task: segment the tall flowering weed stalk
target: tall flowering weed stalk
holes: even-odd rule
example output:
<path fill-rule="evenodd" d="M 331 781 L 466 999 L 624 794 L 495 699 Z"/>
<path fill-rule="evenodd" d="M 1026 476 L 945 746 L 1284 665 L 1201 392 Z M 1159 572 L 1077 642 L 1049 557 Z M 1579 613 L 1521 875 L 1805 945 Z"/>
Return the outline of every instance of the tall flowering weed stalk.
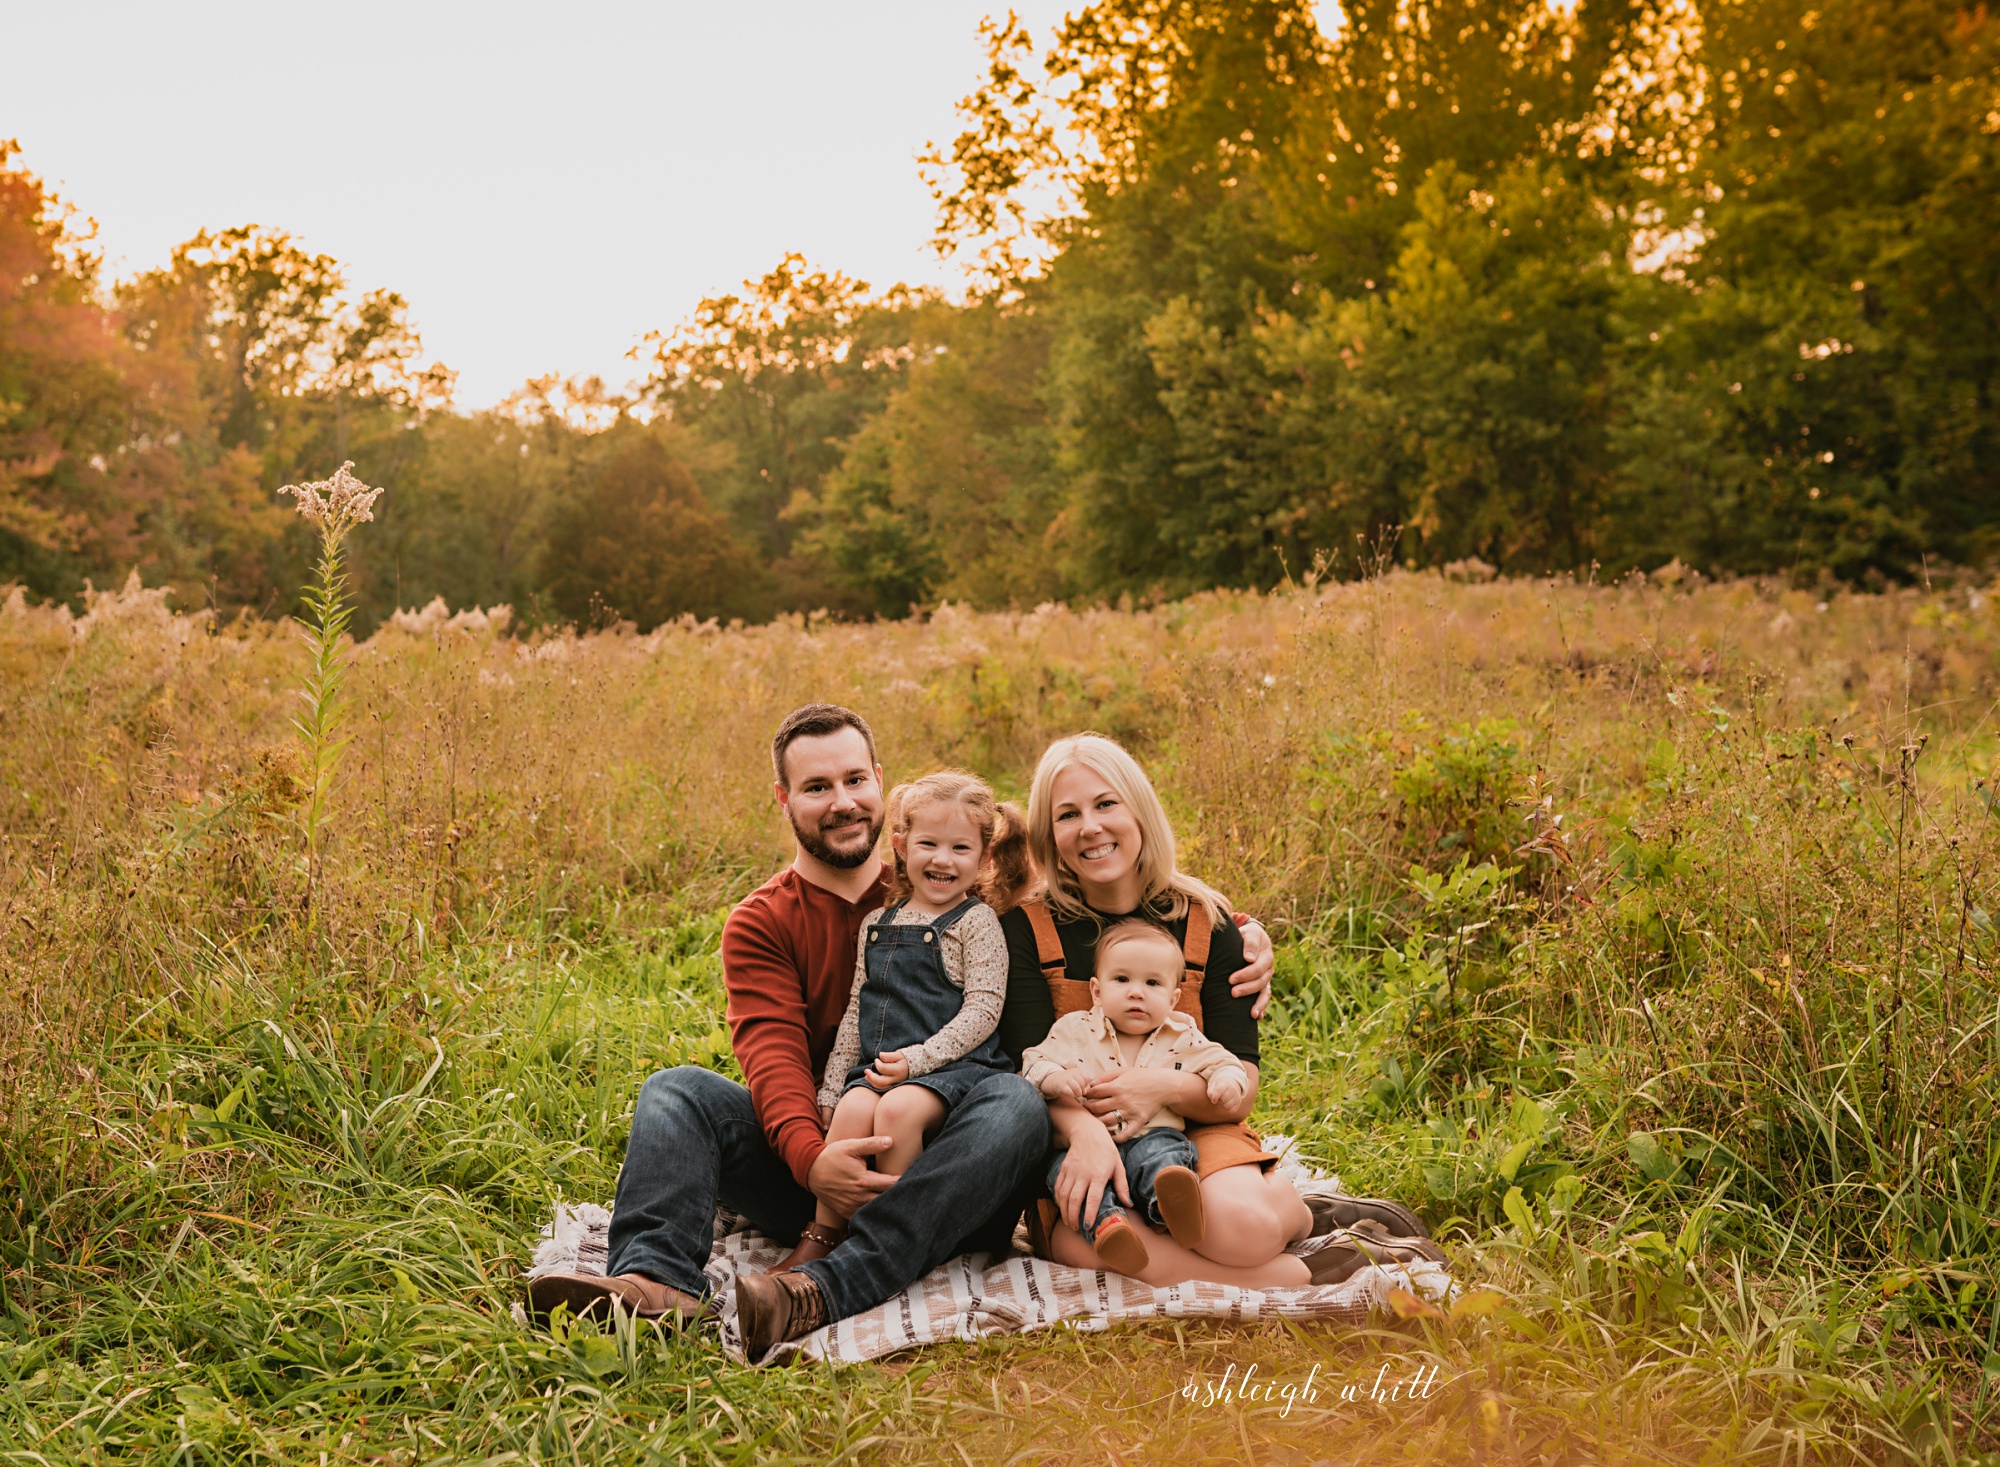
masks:
<path fill-rule="evenodd" d="M 286 486 L 277 492 L 294 496 L 299 513 L 315 526 L 320 538 L 320 554 L 313 581 L 305 588 L 305 643 L 309 659 L 298 690 L 303 709 L 291 720 L 301 739 L 307 796 L 301 821 L 306 881 L 305 910 L 309 928 L 315 921 L 332 787 L 342 753 L 351 739 L 344 732 L 350 704 L 344 686 L 348 664 L 344 644 L 350 619 L 344 545 L 348 533 L 358 524 L 373 520 L 372 508 L 384 490 L 364 485 L 352 475 L 349 460 L 329 479 Z"/>

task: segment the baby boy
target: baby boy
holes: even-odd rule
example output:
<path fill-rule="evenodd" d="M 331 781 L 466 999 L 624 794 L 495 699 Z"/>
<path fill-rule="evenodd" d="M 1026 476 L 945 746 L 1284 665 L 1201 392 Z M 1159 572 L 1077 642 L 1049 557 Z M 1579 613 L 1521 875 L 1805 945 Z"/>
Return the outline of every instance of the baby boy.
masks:
<path fill-rule="evenodd" d="M 1210 1102 L 1222 1106 L 1240 1100 L 1249 1086 L 1247 1071 L 1227 1049 L 1203 1036 L 1192 1020 L 1174 1008 L 1184 962 L 1180 946 L 1169 932 L 1150 922 L 1134 918 L 1111 927 L 1098 940 L 1092 989 L 1093 1007 L 1059 1017 L 1042 1043 L 1025 1050 L 1022 1075 L 1048 1099 L 1079 1099 L 1088 1084 L 1124 1066 L 1180 1069 L 1205 1078 Z M 1163 1107 L 1132 1137 L 1118 1144 L 1134 1209 L 1185 1247 L 1197 1248 L 1205 1237 L 1205 1221 L 1193 1144 L 1186 1135 L 1184 1118 Z M 1084 1220 L 1082 1232 L 1106 1267 L 1136 1276 L 1150 1262 L 1145 1243 L 1120 1210 L 1113 1188 L 1106 1186 L 1096 1217 Z M 1064 1159 L 1060 1152 L 1052 1159 L 1049 1180 L 1052 1189 Z"/>

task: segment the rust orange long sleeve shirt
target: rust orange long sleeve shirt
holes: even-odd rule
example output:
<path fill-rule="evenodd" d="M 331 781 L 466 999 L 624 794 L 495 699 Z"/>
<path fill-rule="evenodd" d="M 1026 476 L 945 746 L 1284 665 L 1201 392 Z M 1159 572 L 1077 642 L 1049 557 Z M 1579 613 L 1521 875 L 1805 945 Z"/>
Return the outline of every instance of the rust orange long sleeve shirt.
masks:
<path fill-rule="evenodd" d="M 867 914 L 882 905 L 885 868 L 861 899 L 853 903 L 802 878 L 789 866 L 742 901 L 727 918 L 722 939 L 726 1009 L 733 1049 L 747 1081 L 756 1113 L 769 1143 L 802 1186 L 825 1144 L 816 1098 L 821 1075 L 850 995 L 858 935 Z"/>

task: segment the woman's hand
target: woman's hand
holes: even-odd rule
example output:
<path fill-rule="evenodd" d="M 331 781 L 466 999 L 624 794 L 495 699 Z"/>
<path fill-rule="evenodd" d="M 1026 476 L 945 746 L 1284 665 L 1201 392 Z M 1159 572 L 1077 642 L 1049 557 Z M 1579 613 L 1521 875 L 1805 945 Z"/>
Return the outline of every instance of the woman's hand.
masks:
<path fill-rule="evenodd" d="M 1271 1000 L 1271 977 L 1274 965 L 1274 945 L 1268 932 L 1258 920 L 1246 914 L 1233 914 L 1241 932 L 1246 965 L 1231 976 L 1231 995 L 1240 998 L 1254 994 L 1258 995 L 1251 1009 L 1252 1019 L 1260 1020 L 1268 1010 Z"/>
<path fill-rule="evenodd" d="M 910 1063 L 901 1051 L 879 1055 L 873 1065 L 864 1075 L 871 1087 L 879 1091 L 888 1089 L 907 1080 L 910 1074 Z"/>
<path fill-rule="evenodd" d="M 1096 1080 L 1085 1088 L 1082 1099 L 1086 1108 L 1101 1121 L 1114 1141 L 1136 1137 L 1157 1112 L 1183 1098 L 1188 1088 L 1183 1082 L 1191 1079 L 1199 1083 L 1199 1078 L 1178 1071 L 1128 1066 Z"/>
<path fill-rule="evenodd" d="M 1068 1105 L 1059 1105 L 1051 1110 L 1051 1120 L 1069 1143 L 1062 1166 L 1052 1190 L 1063 1220 L 1072 1228 L 1080 1229 L 1082 1217 L 1096 1218 L 1106 1186 L 1112 1187 L 1121 1204 L 1131 1206 L 1131 1197 L 1122 1158 L 1104 1126 L 1087 1112 Z"/>

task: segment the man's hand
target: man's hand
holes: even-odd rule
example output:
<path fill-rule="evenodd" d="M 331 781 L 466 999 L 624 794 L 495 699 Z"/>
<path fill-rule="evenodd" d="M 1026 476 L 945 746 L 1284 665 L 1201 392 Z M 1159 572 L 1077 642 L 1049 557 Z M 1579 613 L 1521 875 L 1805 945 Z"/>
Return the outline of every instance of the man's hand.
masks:
<path fill-rule="evenodd" d="M 908 1080 L 910 1073 L 910 1063 L 901 1051 L 879 1055 L 871 1068 L 863 1075 L 872 1088 L 882 1091 Z"/>
<path fill-rule="evenodd" d="M 1212 1104 L 1222 1107 L 1234 1106 L 1242 1101 L 1247 1093 L 1247 1083 L 1241 1075 L 1225 1073 L 1217 1075 L 1210 1080 L 1207 1087 L 1208 1098 Z"/>
<path fill-rule="evenodd" d="M 1250 1013 L 1254 1019 L 1261 1020 L 1271 1003 L 1271 977 L 1274 965 L 1274 945 L 1268 932 L 1258 920 L 1246 914 L 1233 914 L 1241 931 L 1246 965 L 1231 977 L 1231 993 L 1235 998 L 1258 994 Z"/>
<path fill-rule="evenodd" d="M 813 1164 L 807 1179 L 808 1188 L 818 1200 L 843 1217 L 849 1217 L 873 1197 L 893 1185 L 896 1179 L 869 1169 L 868 1159 L 889 1149 L 894 1143 L 888 1136 L 870 1136 L 827 1144 Z"/>
<path fill-rule="evenodd" d="M 1091 1083 L 1089 1075 L 1081 1068 L 1071 1068 L 1059 1072 L 1045 1079 L 1040 1085 L 1041 1092 L 1046 1099 L 1080 1102 L 1084 1091 Z"/>
<path fill-rule="evenodd" d="M 1073 1228 L 1080 1229 L 1082 1217 L 1096 1218 L 1106 1185 L 1112 1186 L 1121 1204 L 1132 1206 L 1123 1160 L 1104 1127 L 1085 1112 L 1065 1107 L 1051 1116 L 1061 1115 L 1068 1122 L 1063 1127 L 1070 1143 L 1052 1192 L 1064 1221 Z"/>

